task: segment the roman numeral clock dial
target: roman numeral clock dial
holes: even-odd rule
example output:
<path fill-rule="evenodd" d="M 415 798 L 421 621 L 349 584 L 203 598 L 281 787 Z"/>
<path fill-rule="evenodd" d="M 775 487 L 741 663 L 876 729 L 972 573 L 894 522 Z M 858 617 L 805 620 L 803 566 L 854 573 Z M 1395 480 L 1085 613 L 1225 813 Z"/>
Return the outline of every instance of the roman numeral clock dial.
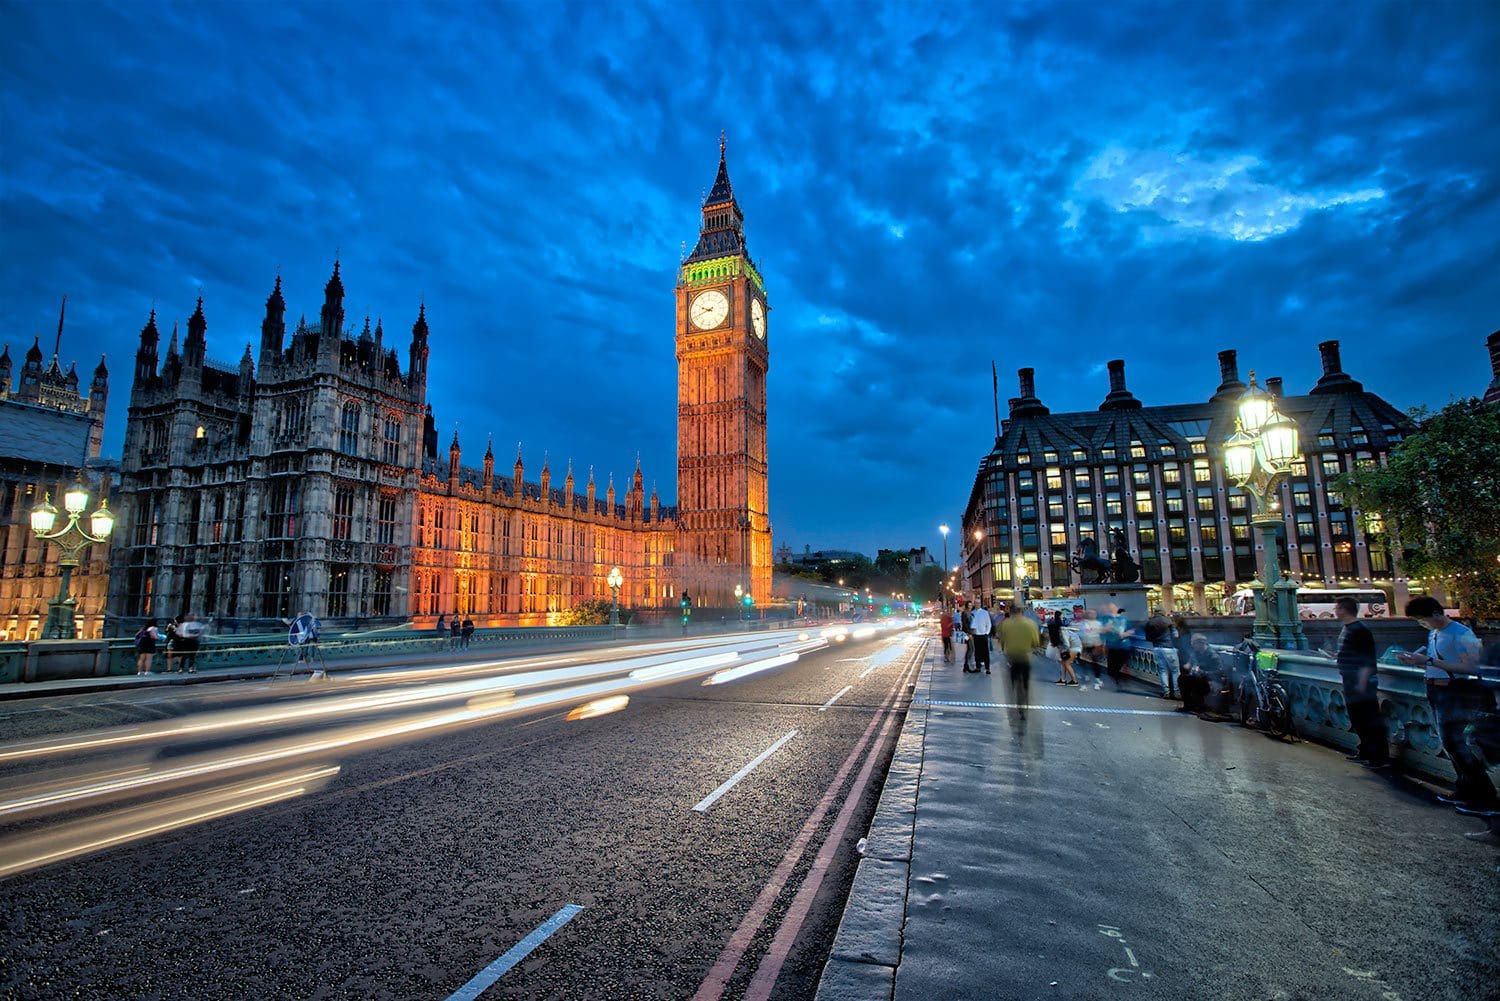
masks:
<path fill-rule="evenodd" d="M 706 330 L 715 328 L 723 324 L 728 315 L 729 305 L 727 298 L 720 290 L 708 290 L 694 298 L 690 307 L 690 319 L 697 329 Z"/>

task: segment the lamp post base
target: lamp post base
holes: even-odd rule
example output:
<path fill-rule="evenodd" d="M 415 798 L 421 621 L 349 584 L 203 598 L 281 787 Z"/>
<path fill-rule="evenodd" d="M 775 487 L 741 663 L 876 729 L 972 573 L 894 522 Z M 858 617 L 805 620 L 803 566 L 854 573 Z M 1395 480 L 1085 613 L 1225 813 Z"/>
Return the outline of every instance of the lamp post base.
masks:
<path fill-rule="evenodd" d="M 54 598 L 48 602 L 49 612 L 41 635 L 43 639 L 76 639 L 76 599 L 69 598 Z"/>

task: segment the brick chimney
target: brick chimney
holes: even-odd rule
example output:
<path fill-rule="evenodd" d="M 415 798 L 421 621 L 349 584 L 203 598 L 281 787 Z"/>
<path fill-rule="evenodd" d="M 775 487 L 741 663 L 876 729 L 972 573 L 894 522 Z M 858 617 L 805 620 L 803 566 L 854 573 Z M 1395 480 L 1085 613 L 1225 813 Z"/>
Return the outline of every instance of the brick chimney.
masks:
<path fill-rule="evenodd" d="M 1339 340 L 1327 340 L 1318 345 L 1321 358 L 1323 374 L 1315 386 L 1310 392 L 1316 394 L 1362 392 L 1363 387 L 1344 372 L 1341 366 L 1339 344 Z"/>
<path fill-rule="evenodd" d="M 1011 410 L 1012 416 L 1033 415 L 1044 415 L 1050 413 L 1049 409 L 1040 401 L 1035 392 L 1034 369 L 1030 367 L 1018 369 L 1019 397 L 1013 403 Z"/>
<path fill-rule="evenodd" d="M 1229 397 L 1237 398 L 1245 390 L 1245 384 L 1238 375 L 1237 351 L 1233 349 L 1220 350 L 1218 355 L 1221 377 L 1221 382 L 1211 399 L 1216 401 Z"/>
<path fill-rule="evenodd" d="M 1130 409 L 1143 407 L 1141 402 L 1132 396 L 1126 385 L 1125 370 L 1125 362 L 1121 359 L 1108 361 L 1110 391 L 1101 405 L 1101 409 Z"/>
<path fill-rule="evenodd" d="M 1283 377 L 1277 377 L 1270 377 L 1265 380 L 1265 387 L 1270 396 L 1279 400 L 1283 395 Z"/>

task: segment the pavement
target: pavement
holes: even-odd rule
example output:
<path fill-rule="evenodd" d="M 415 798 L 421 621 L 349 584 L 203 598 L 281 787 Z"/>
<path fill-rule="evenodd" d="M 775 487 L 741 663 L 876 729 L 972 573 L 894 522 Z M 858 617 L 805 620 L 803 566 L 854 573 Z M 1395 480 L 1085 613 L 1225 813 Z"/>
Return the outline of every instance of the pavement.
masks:
<path fill-rule="evenodd" d="M 1055 687 L 1056 665 L 1038 659 L 1024 720 L 1012 701 L 1005 667 L 980 676 L 943 663 L 934 640 L 925 661 L 816 997 L 821 1001 L 1150 997 L 1154 999 L 1369 999 L 1373 1001 L 1494 997 L 1500 978 L 1500 837 L 1435 802 L 1434 789 L 1403 777 L 1374 773 L 1315 743 L 1285 743 L 1237 726 L 1180 713 L 1139 685 L 1123 690 Z"/>

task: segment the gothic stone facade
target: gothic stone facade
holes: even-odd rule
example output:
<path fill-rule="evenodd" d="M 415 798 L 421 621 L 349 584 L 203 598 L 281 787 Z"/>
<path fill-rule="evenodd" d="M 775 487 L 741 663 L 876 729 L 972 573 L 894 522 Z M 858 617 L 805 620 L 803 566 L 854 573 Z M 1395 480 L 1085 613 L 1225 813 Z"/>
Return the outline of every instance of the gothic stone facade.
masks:
<path fill-rule="evenodd" d="M 456 434 L 443 467 L 427 395 L 429 329 L 424 304 L 413 326 L 405 368 L 367 317 L 359 335 L 344 326 L 343 285 L 336 262 L 317 325 L 299 322 L 288 345 L 280 277 L 267 302 L 257 365 L 248 346 L 237 368 L 209 362 L 201 298 L 179 351 L 176 331 L 162 363 L 154 312 L 141 334 L 125 442 L 111 599 L 124 630 L 146 616 L 164 617 L 191 610 L 242 628 L 266 627 L 302 611 L 345 622 L 409 619 L 428 626 L 441 614 L 469 616 L 481 625 L 545 624 L 581 601 L 607 597 L 609 568 L 620 566 L 626 578 L 620 601 L 635 609 L 674 609 L 682 593 L 696 588 L 695 604 L 729 604 L 735 582 L 744 581 L 758 602 L 771 597 L 765 432 L 766 304 L 763 286 L 743 248 L 742 215 L 734 200 L 721 149 L 719 177 L 704 207 L 699 249 L 683 263 L 678 292 L 678 350 L 682 389 L 679 404 L 679 478 L 692 509 L 645 498 L 639 465 L 621 503 L 611 482 L 600 498 L 592 475 L 579 493 L 570 467 L 559 489 L 545 461 L 538 482 L 527 482 L 519 453 L 510 477 L 495 475 L 493 449 L 487 448 L 481 468 L 465 467 Z M 690 321 L 691 303 L 713 290 L 727 308 Z M 691 574 L 676 559 L 687 546 Z"/>
<path fill-rule="evenodd" d="M 7 344 L 0 353 L 0 639 L 37 639 L 60 583 L 58 547 L 40 542 L 29 529 L 30 510 L 48 494 L 60 510 L 62 493 L 80 478 L 89 488 L 93 506 L 110 492 L 114 469 L 100 460 L 108 386 L 108 372 L 103 358 L 94 371 L 87 395 L 82 393 L 75 363 L 64 373 L 58 361 L 66 313 L 63 301 L 51 363 L 46 363 L 38 338 L 26 353 L 17 378 Z M 108 582 L 109 544 L 83 549 L 71 582 L 71 594 L 78 601 L 75 624 L 79 638 L 96 638 L 103 634 Z"/>

